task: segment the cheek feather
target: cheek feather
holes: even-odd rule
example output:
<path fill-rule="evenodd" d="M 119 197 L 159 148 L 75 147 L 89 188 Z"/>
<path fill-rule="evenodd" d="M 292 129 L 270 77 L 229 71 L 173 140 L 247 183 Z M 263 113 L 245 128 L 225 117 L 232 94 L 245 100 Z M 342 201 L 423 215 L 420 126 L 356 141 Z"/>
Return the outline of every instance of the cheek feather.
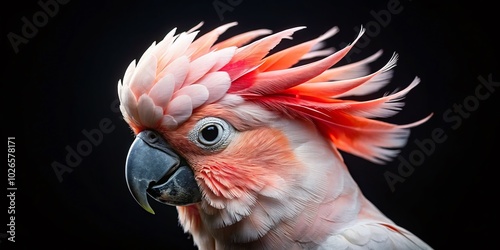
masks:
<path fill-rule="evenodd" d="M 274 186 L 275 181 L 281 179 L 292 179 L 289 173 L 297 171 L 290 171 L 290 168 L 296 168 L 300 172 L 300 164 L 296 161 L 293 153 L 285 136 L 280 131 L 269 128 L 261 128 L 243 132 L 236 136 L 228 147 L 222 152 L 216 155 L 204 157 L 197 170 L 199 179 L 203 180 L 214 194 L 218 196 L 223 196 L 228 199 L 241 197 L 241 192 L 257 192 L 267 185 Z"/>
<path fill-rule="evenodd" d="M 247 190 L 257 191 L 262 184 L 251 178 L 251 173 L 243 169 L 224 163 L 216 163 L 211 165 L 204 165 L 200 170 L 197 178 L 205 181 L 205 183 L 212 192 L 217 196 L 222 196 L 228 199 L 239 198 Z"/>
<path fill-rule="evenodd" d="M 281 131 L 270 128 L 259 128 L 252 130 L 241 132 L 234 136 L 233 140 L 225 150 L 214 155 L 197 156 L 192 165 L 204 196 L 203 207 L 206 213 L 213 214 L 227 213 L 237 215 L 223 220 L 220 224 L 228 226 L 234 223 L 250 213 L 251 209 L 256 203 L 258 196 L 264 196 L 273 198 L 279 197 L 288 192 L 289 186 L 297 179 L 296 175 L 301 173 L 302 166 L 295 158 L 288 141 Z M 213 212 L 213 208 L 224 211 Z"/>

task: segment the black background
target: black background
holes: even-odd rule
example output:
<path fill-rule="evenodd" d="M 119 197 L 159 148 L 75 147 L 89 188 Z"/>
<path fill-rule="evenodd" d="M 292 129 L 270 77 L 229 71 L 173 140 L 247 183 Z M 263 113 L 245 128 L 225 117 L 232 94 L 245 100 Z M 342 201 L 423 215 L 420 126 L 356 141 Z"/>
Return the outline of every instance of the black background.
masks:
<path fill-rule="evenodd" d="M 400 56 L 392 83 L 380 93 L 407 86 L 416 75 L 423 80 L 405 99 L 407 104 L 400 114 L 387 120 L 397 123 L 409 123 L 434 113 L 431 121 L 413 129 L 407 146 L 402 149 L 401 156 L 406 159 L 420 150 L 414 141 L 432 138 L 432 130 L 443 130 L 447 138 L 442 143 L 435 143 L 435 149 L 418 162 L 402 183 L 396 183 L 393 193 L 383 175 L 388 171 L 397 174 L 400 159 L 381 166 L 344 154 L 347 164 L 366 196 L 394 221 L 413 232 L 435 248 L 493 246 L 498 232 L 497 172 L 498 113 L 500 88 L 473 107 L 475 90 L 480 83 L 479 77 L 500 82 L 497 48 L 498 16 L 493 7 L 477 1 L 447 3 L 400 0 L 398 13 L 393 13 L 385 25 L 378 24 L 372 13 L 388 10 L 388 4 L 396 1 L 226 1 L 216 1 L 236 5 L 219 15 L 212 1 L 168 1 L 105 2 L 72 0 L 60 7 L 26 44 L 19 44 L 17 54 L 8 39 L 9 32 L 22 36 L 23 16 L 30 19 L 42 8 L 34 1 L 16 1 L 2 7 L 1 24 L 2 60 L 7 63 L 2 66 L 3 135 L 16 137 L 16 244 L 5 239 L 6 226 L 0 227 L 0 248 L 30 244 L 39 247 L 69 248 L 79 246 L 181 249 L 192 249 L 192 242 L 178 224 L 175 209 L 151 201 L 157 215 L 150 215 L 137 205 L 128 191 L 124 176 L 124 165 L 128 148 L 133 139 L 132 133 L 115 109 L 116 85 L 130 62 L 139 58 L 154 40 L 158 41 L 174 27 L 183 32 L 203 20 L 202 34 L 226 22 L 238 21 L 239 25 L 230 29 L 224 37 L 257 28 L 268 28 L 274 31 L 304 25 L 309 28 L 295 33 L 293 41 L 283 41 L 284 46 L 315 38 L 333 26 L 340 27 L 340 33 L 326 42 L 328 46 L 338 47 L 356 36 L 355 27 L 362 25 L 371 29 L 358 53 L 350 54 L 353 60 L 364 58 L 382 48 L 385 53 L 374 66 L 381 67 L 395 50 Z M 66 165 L 67 148 L 75 149 L 86 138 L 82 131 L 96 131 L 102 121 L 111 121 L 111 131 L 103 134 L 102 141 L 93 146 L 70 173 L 63 174 L 61 183 L 51 166 L 56 162 Z M 462 117 L 453 112 L 454 104 L 469 104 L 469 115 L 458 123 L 442 118 L 447 112 L 454 117 Z M 9 223 L 8 207 L 2 207 L 1 225 Z"/>

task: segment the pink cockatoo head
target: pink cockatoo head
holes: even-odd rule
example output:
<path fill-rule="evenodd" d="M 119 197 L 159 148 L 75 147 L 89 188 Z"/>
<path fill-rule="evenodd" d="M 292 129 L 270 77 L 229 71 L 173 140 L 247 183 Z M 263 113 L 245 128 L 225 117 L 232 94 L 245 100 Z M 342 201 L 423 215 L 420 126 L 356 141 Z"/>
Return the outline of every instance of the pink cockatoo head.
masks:
<path fill-rule="evenodd" d="M 163 40 L 150 46 L 137 63 L 133 61 L 118 84 L 121 113 L 137 137 L 127 157 L 126 176 L 130 191 L 139 204 L 149 212 L 153 212 L 147 200 L 148 195 L 160 202 L 176 206 L 181 224 L 200 248 L 235 247 L 256 247 L 261 248 L 306 247 L 327 242 L 335 232 L 340 232 L 355 221 L 376 219 L 390 231 L 401 231 L 364 198 L 345 166 L 339 150 L 350 153 L 376 163 L 384 163 L 397 155 L 399 148 L 405 145 L 410 128 L 424 122 L 427 118 L 405 125 L 397 125 L 373 119 L 392 116 L 402 108 L 404 96 L 420 82 L 417 77 L 404 89 L 373 99 L 355 101 L 348 97 L 369 95 L 383 88 L 389 81 L 398 57 L 395 53 L 385 66 L 371 73 L 368 64 L 380 57 L 381 51 L 363 60 L 342 66 L 334 67 L 350 50 L 363 33 L 363 28 L 353 43 L 337 51 L 323 48 L 323 41 L 338 32 L 336 26 L 319 37 L 276 52 L 269 52 L 284 39 L 291 39 L 292 35 L 305 27 L 292 28 L 276 33 L 264 29 L 249 31 L 218 42 L 220 36 L 236 22 L 220 26 L 196 39 L 200 25 L 176 35 L 176 28 L 169 32 Z"/>

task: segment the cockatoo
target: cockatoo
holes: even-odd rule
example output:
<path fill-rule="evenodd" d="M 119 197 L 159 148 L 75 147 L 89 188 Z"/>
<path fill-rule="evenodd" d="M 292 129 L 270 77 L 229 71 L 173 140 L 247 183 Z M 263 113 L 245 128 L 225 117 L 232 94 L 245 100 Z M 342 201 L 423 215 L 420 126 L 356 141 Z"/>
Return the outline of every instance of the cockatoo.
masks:
<path fill-rule="evenodd" d="M 176 206 L 180 223 L 199 249 L 431 249 L 426 243 L 388 218 L 366 198 L 348 171 L 340 151 L 352 154 L 375 163 L 390 161 L 406 143 L 410 128 L 425 122 L 429 117 L 404 125 L 397 125 L 373 119 L 392 116 L 401 110 L 404 96 L 420 82 L 418 76 L 405 88 L 374 99 L 359 101 L 349 97 L 366 95 L 378 91 L 389 82 L 398 57 L 395 53 L 384 66 L 371 74 L 368 64 L 380 57 L 381 51 L 357 62 L 334 67 L 350 50 L 363 34 L 363 27 L 352 43 L 337 51 L 324 48 L 324 41 L 339 32 L 336 26 L 317 38 L 271 53 L 272 49 L 284 39 L 291 39 L 292 35 L 306 27 L 296 27 L 273 33 L 267 29 L 251 30 L 218 42 L 220 36 L 237 22 L 222 25 L 197 38 L 202 22 L 190 30 L 176 34 L 176 29 L 171 30 L 159 43 L 154 42 L 144 53 L 138 62 L 132 61 L 117 84 L 122 116 L 136 136 L 126 158 L 125 174 L 129 190 L 137 202 L 146 210 L 154 213 L 148 202 L 148 196 L 162 203 Z"/>

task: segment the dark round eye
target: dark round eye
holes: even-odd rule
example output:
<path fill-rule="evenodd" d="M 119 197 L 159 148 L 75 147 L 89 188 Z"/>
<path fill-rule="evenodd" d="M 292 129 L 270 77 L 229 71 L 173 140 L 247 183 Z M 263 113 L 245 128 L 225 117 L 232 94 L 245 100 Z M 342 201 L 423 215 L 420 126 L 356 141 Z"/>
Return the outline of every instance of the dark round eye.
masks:
<path fill-rule="evenodd" d="M 203 144 L 207 146 L 213 145 L 219 142 L 222 137 L 223 131 L 222 125 L 215 123 L 211 124 L 208 124 L 203 127 L 200 132 L 198 140 Z"/>
<path fill-rule="evenodd" d="M 206 117 L 199 120 L 188 134 L 189 140 L 199 147 L 209 152 L 218 152 L 226 147 L 229 143 L 235 132 L 234 128 L 230 124 L 224 120 L 220 118 L 214 117 Z"/>

